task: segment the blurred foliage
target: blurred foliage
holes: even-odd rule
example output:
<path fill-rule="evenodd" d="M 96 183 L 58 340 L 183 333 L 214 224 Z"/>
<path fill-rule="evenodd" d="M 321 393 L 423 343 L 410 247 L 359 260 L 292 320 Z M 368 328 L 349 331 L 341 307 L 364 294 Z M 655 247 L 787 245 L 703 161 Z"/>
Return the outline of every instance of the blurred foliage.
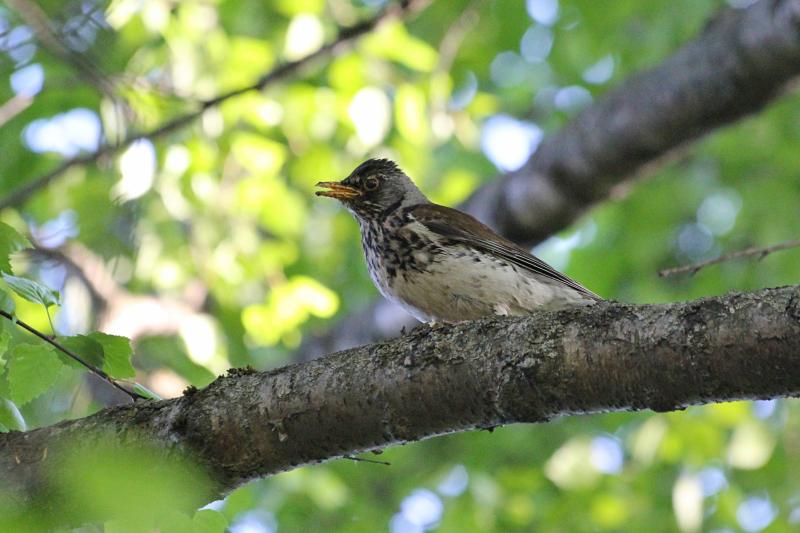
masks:
<path fill-rule="evenodd" d="M 134 337 L 136 380 L 164 396 L 176 396 L 188 384 L 204 386 L 228 366 L 272 367 L 288 362 L 302 339 L 365 304 L 377 295 L 364 269 L 355 223 L 333 202 L 317 201 L 311 193 L 316 180 L 342 178 L 360 161 L 372 155 L 392 156 L 435 201 L 454 206 L 508 165 L 492 146 L 488 118 L 510 115 L 529 131 L 554 132 L 595 98 L 639 69 L 655 64 L 693 36 L 724 2 L 719 0 L 634 1 L 435 1 L 413 20 L 385 24 L 347 50 L 259 93 L 247 93 L 206 111 L 198 121 L 168 135 L 135 143 L 120 156 L 73 168 L 17 208 L 2 212 L 1 218 L 47 251 L 75 241 L 102 259 L 111 280 L 129 294 L 195 302 L 192 315 L 169 331 Z M 344 461 L 302 469 L 250 484 L 195 514 L 182 508 L 179 494 L 198 487 L 194 475 L 164 474 L 151 457 L 100 453 L 76 464 L 66 478 L 76 507 L 117 516 L 100 527 L 107 531 L 145 530 L 158 524 L 162 531 L 321 531 L 531 531 L 789 531 L 800 526 L 800 409 L 794 401 L 719 404 L 672 414 L 611 414 L 568 418 L 550 423 L 449 436 L 385 451 L 389 466 Z M 335 36 L 337 29 L 373 15 L 383 1 L 126 0 L 47 0 L 39 2 L 62 40 L 104 84 L 95 83 L 40 43 L 21 15 L 0 5 L 0 147 L 0 197 L 55 166 L 59 161 L 159 124 L 194 108 L 196 102 L 251 83 L 280 62 L 302 57 Z M 686 153 L 585 216 L 575 227 L 541 244 L 538 254 L 605 297 L 634 302 L 662 302 L 798 282 L 799 250 L 788 250 L 757 261 L 728 262 L 686 277 L 659 279 L 657 270 L 744 247 L 796 238 L 799 225 L 800 101 L 791 95 L 759 115 L 695 143 Z M 34 427 L 93 412 L 109 401 L 103 384 L 87 378 L 7 322 L 2 331 L 0 429 Z M 101 338 L 75 337 L 97 329 L 104 305 L 75 272 L 39 253 L 13 255 L 14 274 L 61 292 L 64 301 L 53 317 L 57 332 L 105 365 Z M 17 315 L 42 331 L 51 328 L 43 306 L 13 295 Z M 2 257 L 27 245 L 0 227 L 7 249 L 0 250 L 0 268 L 11 274 Z M 125 350 L 112 373 L 130 377 Z M 0 500 L 8 525 L 23 519 Z M 141 523 L 146 508 L 156 522 Z"/>

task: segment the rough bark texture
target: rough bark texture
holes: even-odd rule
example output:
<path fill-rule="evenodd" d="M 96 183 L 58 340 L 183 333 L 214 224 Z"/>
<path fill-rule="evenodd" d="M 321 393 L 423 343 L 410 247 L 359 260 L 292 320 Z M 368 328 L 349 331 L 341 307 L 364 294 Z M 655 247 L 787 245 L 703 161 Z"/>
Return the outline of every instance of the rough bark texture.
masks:
<path fill-rule="evenodd" d="M 394 341 L 352 349 L 324 358 L 267 372 L 235 371 L 204 389 L 177 399 L 107 409 L 89 417 L 26 432 L 0 433 L 0 487 L 23 500 L 37 494 L 47 494 L 47 475 L 57 469 L 69 447 L 91 449 L 96 441 L 134 447 L 142 438 L 170 453 L 189 453 L 215 478 L 219 495 L 248 480 L 312 463 L 447 433 L 521 422 L 543 422 L 557 416 L 615 410 L 670 410 L 693 404 L 748 398 L 800 396 L 800 287 L 795 286 L 673 304 L 639 306 L 605 302 L 592 307 L 511 319 L 492 318 L 430 330 L 426 327 Z"/>
<path fill-rule="evenodd" d="M 791 80 L 800 74 L 800 0 L 761 0 L 746 9 L 726 9 L 717 14 L 698 36 L 656 67 L 633 76 L 585 110 L 566 128 L 545 140 L 522 168 L 499 178 L 476 192 L 462 207 L 505 236 L 520 243 L 533 245 L 567 226 L 594 204 L 608 198 L 614 188 L 626 184 L 673 150 L 719 127 L 736 121 L 763 108 L 788 88 Z M 402 327 L 412 325 L 414 321 L 396 307 L 382 300 L 363 312 L 347 318 L 329 332 L 304 344 L 298 355 L 298 360 L 306 360 L 322 354 L 396 335 Z"/>

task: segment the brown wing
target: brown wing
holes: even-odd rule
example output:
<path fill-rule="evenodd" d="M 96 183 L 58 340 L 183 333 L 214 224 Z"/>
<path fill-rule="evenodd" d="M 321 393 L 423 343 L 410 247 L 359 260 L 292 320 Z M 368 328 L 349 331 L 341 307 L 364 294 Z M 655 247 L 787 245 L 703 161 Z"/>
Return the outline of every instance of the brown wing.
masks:
<path fill-rule="evenodd" d="M 421 204 L 413 208 L 411 213 L 415 219 L 424 225 L 433 232 L 472 248 L 489 253 L 538 275 L 560 282 L 593 299 L 601 300 L 602 298 L 570 278 L 559 272 L 546 263 L 512 242 L 498 235 L 488 227 L 469 215 L 454 209 L 435 204 Z M 444 222 L 445 217 L 454 223 Z"/>

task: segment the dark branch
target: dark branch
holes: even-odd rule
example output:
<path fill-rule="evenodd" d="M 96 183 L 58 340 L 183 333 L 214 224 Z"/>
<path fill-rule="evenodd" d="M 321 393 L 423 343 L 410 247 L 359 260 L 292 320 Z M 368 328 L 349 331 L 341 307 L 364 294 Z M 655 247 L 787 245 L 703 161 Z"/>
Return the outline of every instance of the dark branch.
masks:
<path fill-rule="evenodd" d="M 232 90 L 200 103 L 195 110 L 179 116 L 149 131 L 137 132 L 114 144 L 103 144 L 94 152 L 66 160 L 49 172 L 27 182 L 0 199 L 0 210 L 20 204 L 40 189 L 44 187 L 73 167 L 91 164 L 102 158 L 118 153 L 137 140 L 145 138 L 152 139 L 167 135 L 190 124 L 210 108 L 215 107 L 228 100 L 249 92 L 262 90 L 269 85 L 287 78 L 319 58 L 336 53 L 345 45 L 372 30 L 385 20 L 416 10 L 426 3 L 424 0 L 404 1 L 389 6 L 372 18 L 351 27 L 341 29 L 336 39 L 301 59 L 282 64 L 262 76 L 254 84 Z"/>
<path fill-rule="evenodd" d="M 657 66 L 631 77 L 583 112 L 566 128 L 545 140 L 522 169 L 503 177 L 477 192 L 466 206 L 507 236 L 519 242 L 533 244 L 566 227 L 589 207 L 607 198 L 612 190 L 676 148 L 716 129 L 759 111 L 788 89 L 792 80 L 800 74 L 800 3 L 795 0 L 761 0 L 746 9 L 725 9 L 718 13 L 697 37 Z"/>
<path fill-rule="evenodd" d="M 141 439 L 162 448 L 164 454 L 189 453 L 216 479 L 218 494 L 224 494 L 245 481 L 318 462 L 453 432 L 523 422 L 543 422 L 561 415 L 647 409 L 666 411 L 704 403 L 800 395 L 800 285 L 664 305 L 632 305 L 604 302 L 593 307 L 514 318 L 492 318 L 417 332 L 394 341 L 348 350 L 328 357 L 267 372 L 233 371 L 204 389 L 174 400 L 145 402 L 107 409 L 89 417 L 31 431 L 0 434 L 0 488 L 22 501 L 36 496 L 36 490 L 47 490 L 47 473 L 56 470 L 70 447 L 89 450 L 97 441 L 122 447 L 137 446 Z"/>
<path fill-rule="evenodd" d="M 667 277 L 679 274 L 687 273 L 694 274 L 700 270 L 708 266 L 740 258 L 756 256 L 761 259 L 772 253 L 783 250 L 800 247 L 800 240 L 793 240 L 764 247 L 752 247 L 737 251 L 721 255 L 712 259 L 691 264 L 662 270 L 658 272 L 660 277 Z"/>
<path fill-rule="evenodd" d="M 790 83 L 800 72 L 800 3 L 796 0 L 761 0 L 746 9 L 723 9 L 697 37 L 657 66 L 629 78 L 584 111 L 567 127 L 544 140 L 526 164 L 519 170 L 502 176 L 476 192 L 462 208 L 484 221 L 505 236 L 531 246 L 567 227 L 594 204 L 609 198 L 614 190 L 630 184 L 636 177 L 649 171 L 676 149 L 717 128 L 734 122 L 762 109 L 790 87 Z M 398 308 L 382 300 L 363 312 L 348 316 L 326 334 L 306 341 L 298 353 L 298 360 L 305 360 L 328 352 L 393 336 L 415 322 Z"/>

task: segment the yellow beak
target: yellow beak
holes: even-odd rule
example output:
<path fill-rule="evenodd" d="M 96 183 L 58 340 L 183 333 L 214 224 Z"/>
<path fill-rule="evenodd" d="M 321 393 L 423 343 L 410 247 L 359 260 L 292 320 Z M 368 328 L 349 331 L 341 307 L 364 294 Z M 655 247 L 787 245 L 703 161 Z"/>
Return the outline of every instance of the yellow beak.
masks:
<path fill-rule="evenodd" d="M 315 186 L 330 189 L 330 190 L 315 191 L 315 195 L 320 196 L 329 197 L 341 200 L 345 200 L 357 198 L 362 195 L 361 191 L 353 187 L 342 184 L 338 182 L 318 182 Z"/>

